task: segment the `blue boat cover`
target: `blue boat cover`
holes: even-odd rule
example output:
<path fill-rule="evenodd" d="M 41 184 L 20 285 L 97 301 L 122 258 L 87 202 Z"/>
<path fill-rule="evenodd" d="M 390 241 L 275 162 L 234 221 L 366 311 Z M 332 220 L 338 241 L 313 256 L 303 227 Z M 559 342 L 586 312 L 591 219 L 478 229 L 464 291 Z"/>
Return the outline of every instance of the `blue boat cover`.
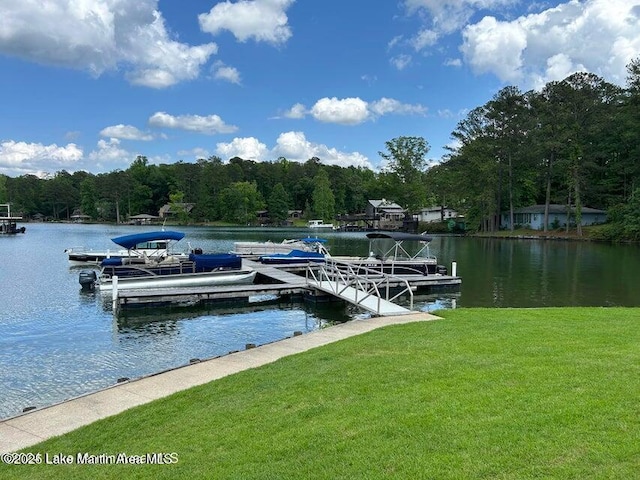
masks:
<path fill-rule="evenodd" d="M 325 243 L 328 241 L 325 239 L 323 239 L 315 237 L 306 237 L 299 240 L 303 241 L 301 242 L 310 243 Z"/>
<path fill-rule="evenodd" d="M 287 253 L 279 253 L 262 256 L 258 259 L 263 263 L 288 263 L 308 261 L 325 261 L 325 256 L 323 253 L 303 251 L 295 249 Z"/>
<path fill-rule="evenodd" d="M 110 258 L 105 258 L 105 259 L 101 261 L 100 265 L 103 266 L 118 266 L 122 265 L 122 258 L 118 257 L 114 257 Z"/>
<path fill-rule="evenodd" d="M 113 242 L 127 249 L 135 248 L 138 244 L 151 241 L 170 240 L 178 241 L 185 237 L 185 233 L 174 231 L 154 231 L 152 232 L 146 232 L 128 235 L 112 238 Z"/>
<path fill-rule="evenodd" d="M 241 269 L 242 265 L 242 260 L 240 256 L 233 254 L 190 254 L 188 259 L 196 263 L 196 271 L 201 272 L 211 271 L 217 269 Z"/>

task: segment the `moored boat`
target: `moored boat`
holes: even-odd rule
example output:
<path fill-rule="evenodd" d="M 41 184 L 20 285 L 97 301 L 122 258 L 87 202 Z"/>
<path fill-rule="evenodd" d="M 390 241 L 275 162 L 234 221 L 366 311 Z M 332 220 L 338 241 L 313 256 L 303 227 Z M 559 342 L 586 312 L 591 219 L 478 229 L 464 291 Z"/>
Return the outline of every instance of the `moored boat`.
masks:
<path fill-rule="evenodd" d="M 305 251 L 294 249 L 287 253 L 278 253 L 260 256 L 259 261 L 265 264 L 299 264 L 312 262 L 315 263 L 320 263 L 325 261 L 326 255 L 325 253 L 310 251 Z"/>
<path fill-rule="evenodd" d="M 384 273 L 398 275 L 447 275 L 446 267 L 438 264 L 437 256 L 430 254 L 429 244 L 433 239 L 425 234 L 414 234 L 398 232 L 385 232 L 379 231 L 367 233 L 366 236 L 369 240 L 369 253 L 367 257 L 334 256 L 333 259 L 372 269 L 379 270 Z M 417 250 L 411 251 L 405 243 L 412 243 L 417 245 Z"/>
<path fill-rule="evenodd" d="M 241 284 L 252 284 L 257 272 L 250 268 L 243 268 L 241 257 L 231 254 L 190 254 L 187 259 L 169 256 L 158 259 L 142 258 L 115 258 L 105 259 L 102 263 L 102 268 L 99 274 L 92 277 L 84 270 L 80 275 L 80 282 L 83 288 L 91 288 L 97 284 L 100 291 L 111 291 L 115 286 L 118 290 L 133 289 L 190 287 Z"/>
<path fill-rule="evenodd" d="M 328 229 L 333 230 L 337 228 L 331 223 L 324 223 L 324 221 L 320 219 L 316 219 L 312 220 L 308 220 L 308 228 L 315 229 Z"/>
<path fill-rule="evenodd" d="M 234 248 L 232 253 L 245 257 L 254 257 L 267 256 L 277 254 L 287 254 L 294 250 L 309 252 L 315 252 L 320 251 L 320 249 L 327 240 L 316 237 L 306 237 L 298 239 L 286 239 L 281 242 L 266 241 L 262 242 L 250 241 L 234 242 Z"/>
<path fill-rule="evenodd" d="M 99 265 L 104 259 L 119 258 L 156 258 L 160 259 L 170 255 L 186 258 L 186 254 L 182 253 L 173 252 L 173 244 L 178 241 L 184 238 L 185 234 L 180 231 L 160 231 L 144 232 L 116 237 L 111 240 L 121 248 L 111 250 L 93 250 L 82 247 L 73 247 L 65 249 L 69 262 L 70 266 L 76 266 Z"/>

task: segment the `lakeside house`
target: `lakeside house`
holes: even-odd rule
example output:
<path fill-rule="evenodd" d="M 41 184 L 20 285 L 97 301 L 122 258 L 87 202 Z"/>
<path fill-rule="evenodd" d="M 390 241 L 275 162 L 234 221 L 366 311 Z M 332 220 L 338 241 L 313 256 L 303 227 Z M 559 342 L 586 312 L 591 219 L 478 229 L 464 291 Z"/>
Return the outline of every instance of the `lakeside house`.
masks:
<path fill-rule="evenodd" d="M 129 217 L 129 223 L 136 225 L 148 225 L 161 218 L 158 216 L 146 214 L 140 214 L 134 215 Z"/>
<path fill-rule="evenodd" d="M 427 207 L 421 209 L 415 216 L 418 221 L 424 223 L 430 223 L 446 221 L 460 217 L 459 214 L 454 210 L 448 207 L 444 206 L 435 206 Z"/>
<path fill-rule="evenodd" d="M 172 218 L 178 216 L 182 214 L 188 214 L 192 211 L 195 206 L 195 203 L 170 203 L 162 206 L 159 211 L 159 217 L 164 219 L 165 218 Z"/>
<path fill-rule="evenodd" d="M 533 205 L 514 210 L 514 228 L 521 226 L 536 230 L 544 230 L 544 219 L 545 205 Z M 568 222 L 570 226 L 575 226 L 575 206 L 571 206 L 569 210 L 568 205 L 550 204 L 549 207 L 548 229 L 566 228 Z M 581 212 L 581 225 L 585 226 L 605 223 L 607 219 L 606 211 L 587 207 L 582 207 Z M 511 227 L 509 210 L 501 213 L 501 226 L 508 229 Z"/>
<path fill-rule="evenodd" d="M 406 210 L 394 202 L 383 199 L 378 200 L 369 200 L 365 209 L 365 217 L 368 219 L 372 219 L 373 224 L 373 228 L 384 230 L 397 230 L 402 228 L 404 224 Z"/>

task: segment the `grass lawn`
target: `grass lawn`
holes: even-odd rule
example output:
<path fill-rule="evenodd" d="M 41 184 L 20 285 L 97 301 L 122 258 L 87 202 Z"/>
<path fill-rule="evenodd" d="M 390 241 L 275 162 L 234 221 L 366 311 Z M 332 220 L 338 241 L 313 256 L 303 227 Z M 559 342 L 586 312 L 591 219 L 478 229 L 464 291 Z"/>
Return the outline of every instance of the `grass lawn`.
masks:
<path fill-rule="evenodd" d="M 640 479 L 640 309 L 612 308 L 552 308 L 548 309 L 462 309 L 438 312 L 445 320 L 389 327 L 296 355 L 134 409 L 25 450 L 43 454 L 118 454 L 177 453 L 178 463 L 168 465 L 52 465 L 0 466 L 0 478 L 79 478 L 380 479 L 392 478 L 413 479 Z"/>

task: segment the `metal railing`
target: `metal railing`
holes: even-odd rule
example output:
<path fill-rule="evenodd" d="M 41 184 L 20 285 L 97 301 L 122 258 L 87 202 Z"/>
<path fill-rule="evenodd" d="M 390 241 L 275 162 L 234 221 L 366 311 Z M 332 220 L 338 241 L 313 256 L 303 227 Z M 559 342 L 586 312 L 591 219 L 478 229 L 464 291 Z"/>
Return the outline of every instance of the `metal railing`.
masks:
<path fill-rule="evenodd" d="M 383 273 L 381 270 L 347 262 L 327 258 L 324 264 L 308 265 L 306 272 L 307 285 L 312 280 L 319 286 L 325 288 L 335 295 L 362 306 L 364 301 L 372 297 L 377 300 L 377 307 L 375 313 L 381 314 L 381 301 L 393 302 L 404 295 L 409 295 L 409 310 L 413 310 L 413 291 L 407 279 L 391 274 Z M 350 288 L 355 289 L 355 299 L 349 298 L 343 293 Z"/>

